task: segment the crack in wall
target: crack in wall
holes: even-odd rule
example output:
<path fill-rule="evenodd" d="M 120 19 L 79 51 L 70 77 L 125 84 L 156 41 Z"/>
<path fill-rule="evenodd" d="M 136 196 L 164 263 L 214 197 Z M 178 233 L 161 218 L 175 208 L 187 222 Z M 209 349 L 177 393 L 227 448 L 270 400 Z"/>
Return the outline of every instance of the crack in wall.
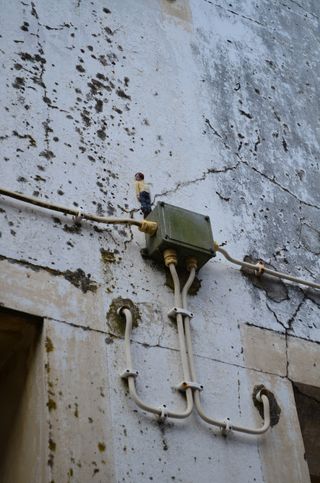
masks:
<path fill-rule="evenodd" d="M 279 323 L 279 325 L 281 325 L 285 332 L 286 334 L 287 328 L 283 322 L 281 321 L 280 320 L 277 315 L 275 311 L 269 306 L 268 302 L 266 302 L 266 306 L 268 309 L 273 315 L 277 323 Z"/>
<path fill-rule="evenodd" d="M 292 316 L 288 319 L 286 323 L 281 322 L 278 317 L 275 311 L 270 307 L 268 303 L 266 303 L 266 305 L 268 309 L 274 316 L 277 322 L 278 323 L 283 327 L 284 331 L 286 350 L 286 377 L 288 377 L 289 369 L 288 345 L 288 336 L 292 337 L 293 335 L 288 333 L 293 330 L 292 326 L 299 312 L 307 297 L 304 295 L 302 299 L 298 304 Z M 307 340 L 311 342 L 311 340 L 307 339 Z"/>
<path fill-rule="evenodd" d="M 320 17 L 305 9 L 303 5 L 299 4 L 297 1 L 293 0 L 287 0 L 301 8 L 304 12 L 317 19 L 318 21 Z"/>
<path fill-rule="evenodd" d="M 252 170 L 254 172 L 260 175 L 276 186 L 283 191 L 287 193 L 294 198 L 300 203 L 307 206 L 320 210 L 320 207 L 314 204 L 301 199 L 287 188 L 277 181 L 276 182 L 275 176 L 272 178 L 267 175 L 253 166 L 247 161 L 242 158 L 238 152 L 234 152 L 234 155 L 237 156 L 241 163 Z M 229 150 L 230 148 L 225 142 L 219 132 L 215 129 L 206 117 L 205 122 L 216 136 L 220 139 L 223 144 L 225 148 Z M 255 151 L 261 142 L 259 135 L 257 141 L 255 144 Z"/>
<path fill-rule="evenodd" d="M 296 317 L 297 317 L 298 313 L 300 310 L 306 299 L 306 298 L 305 294 L 302 299 L 298 305 L 293 315 L 289 318 L 287 322 L 288 330 L 293 330 L 292 327 L 292 326 L 294 322 Z"/>
<path fill-rule="evenodd" d="M 256 24 L 263 27 L 266 27 L 266 25 L 250 17 L 248 17 L 232 10 L 230 9 L 228 9 L 223 6 L 212 2 L 213 1 L 207 0 L 203 0 L 207 3 L 211 5 L 221 9 L 241 18 L 248 20 L 255 23 Z M 231 5 L 230 3 L 229 5 Z"/>
<path fill-rule="evenodd" d="M 272 178 L 267 175 L 253 166 L 245 160 L 241 158 L 239 154 L 235 154 L 240 158 L 242 164 L 246 166 L 250 169 L 257 174 L 261 175 L 264 178 L 291 196 L 295 199 L 300 203 L 306 206 L 307 206 L 320 210 L 320 207 L 311 203 L 301 199 L 287 188 L 277 181 L 276 182 L 275 176 Z"/>
<path fill-rule="evenodd" d="M 201 177 L 186 181 L 182 182 L 178 182 L 174 188 L 168 190 L 161 193 L 156 194 L 153 199 L 153 203 L 154 205 L 156 199 L 160 197 L 175 193 L 181 188 L 183 188 L 192 184 L 196 184 L 197 183 L 205 180 L 209 175 L 214 174 L 224 173 L 235 170 L 239 167 L 240 163 L 240 161 L 238 161 L 235 165 L 228 167 L 220 168 L 222 169 L 216 168 L 209 168 L 203 173 Z"/>
<path fill-rule="evenodd" d="M 207 125 L 217 137 L 219 137 L 223 143 L 224 147 L 229 150 L 231 149 L 229 145 L 225 142 L 223 138 L 220 134 L 212 125 L 209 119 L 207 118 L 205 118 L 205 122 Z"/>

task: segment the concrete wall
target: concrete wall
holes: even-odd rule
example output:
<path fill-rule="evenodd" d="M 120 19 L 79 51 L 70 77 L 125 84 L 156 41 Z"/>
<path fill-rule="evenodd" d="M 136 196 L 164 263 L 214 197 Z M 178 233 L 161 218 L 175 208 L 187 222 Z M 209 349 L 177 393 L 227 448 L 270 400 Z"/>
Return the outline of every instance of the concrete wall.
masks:
<path fill-rule="evenodd" d="M 215 237 L 236 257 L 260 258 L 277 269 L 319 281 L 320 231 L 318 81 L 320 70 L 318 55 L 320 7 L 317 2 L 274 1 L 144 0 L 73 1 L 49 2 L 10 2 L 1 10 L 1 186 L 97 214 L 140 217 L 133 187 L 133 173 L 142 170 L 151 184 L 153 201 L 161 200 L 211 216 Z M 278 282 L 261 282 L 238 271 L 219 256 L 200 271 L 201 289 L 190 300 L 190 308 L 195 314 L 192 330 L 199 382 L 203 383 L 202 403 L 209 414 L 244 424 L 261 424 L 261 418 L 251 399 L 254 385 L 265 384 L 273 392 L 281 409 L 280 420 L 266 435 L 258 438 L 233 434 L 225 438 L 194 415 L 184 421 L 161 424 L 136 408 L 118 374 L 126 367 L 122 333 L 110 315 L 110 307 L 118 297 L 131 299 L 142 315 L 132 336 L 134 361 L 140 375 L 137 383 L 140 394 L 151 403 L 184 408 L 184 398 L 173 389 L 182 379 L 176 328 L 165 316 L 173 304 L 171 289 L 165 285 L 165 271 L 139 255 L 145 238 L 133 228 L 99 226 L 84 222 L 77 228 L 68 217 L 0 197 L 0 304 L 44 318 L 42 344 L 46 378 L 44 408 L 47 444 L 46 481 L 64 482 L 111 481 L 251 482 L 306 483 L 309 479 L 291 381 L 319 387 L 320 299 L 317 292 Z"/>

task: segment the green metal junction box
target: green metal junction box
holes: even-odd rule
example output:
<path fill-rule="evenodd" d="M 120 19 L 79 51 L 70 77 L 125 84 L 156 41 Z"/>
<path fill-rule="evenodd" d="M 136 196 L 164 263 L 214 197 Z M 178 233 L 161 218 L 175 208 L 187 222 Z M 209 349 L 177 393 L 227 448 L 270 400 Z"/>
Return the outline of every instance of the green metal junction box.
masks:
<path fill-rule="evenodd" d="M 196 258 L 198 262 L 198 268 L 200 268 L 210 259 L 215 255 L 213 247 L 214 243 L 210 221 L 209 217 L 178 207 L 162 202 L 158 202 L 156 206 L 148 216 L 146 220 L 158 222 L 158 228 L 154 236 L 146 235 L 146 255 L 163 264 L 163 251 L 169 248 L 175 249 L 177 253 L 179 266 L 183 266 L 187 258 L 191 256 Z"/>

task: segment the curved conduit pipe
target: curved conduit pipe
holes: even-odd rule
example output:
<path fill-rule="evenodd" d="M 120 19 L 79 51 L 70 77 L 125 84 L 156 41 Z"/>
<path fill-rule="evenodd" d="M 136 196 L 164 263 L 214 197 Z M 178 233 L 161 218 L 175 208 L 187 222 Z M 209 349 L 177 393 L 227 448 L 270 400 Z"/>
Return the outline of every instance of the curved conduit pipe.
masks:
<path fill-rule="evenodd" d="M 147 412 L 157 415 L 162 418 L 169 417 L 177 419 L 183 419 L 189 416 L 193 409 L 193 396 L 191 387 L 186 389 L 186 396 L 187 404 L 186 409 L 182 412 L 176 412 L 167 409 L 166 405 L 159 407 L 152 406 L 144 402 L 138 395 L 136 389 L 135 380 L 139 373 L 133 369 L 130 342 L 132 327 L 132 315 L 130 309 L 123 307 L 117 312 L 124 315 L 126 319 L 125 340 L 125 349 L 127 368 L 122 374 L 121 377 L 128 380 L 128 386 L 130 395 L 137 405 L 138 407 Z M 179 338 L 179 342 L 183 372 L 183 376 L 187 381 L 190 377 L 187 357 L 183 325 L 183 320 L 181 314 L 177 314 L 176 318 Z M 175 303 L 179 308 L 181 305 L 180 282 L 174 263 L 167 263 L 172 276 L 174 285 L 174 293 Z"/>
<path fill-rule="evenodd" d="M 146 220 L 136 220 L 129 218 L 104 217 L 93 214 L 84 212 L 78 209 L 68 207 L 58 204 L 51 203 L 37 198 L 35 197 L 22 194 L 2 188 L 0 186 L 0 194 L 17 200 L 54 211 L 60 212 L 64 214 L 68 214 L 73 216 L 77 219 L 85 219 L 99 223 L 112 224 L 121 224 L 138 226 L 139 230 L 150 235 L 154 235 L 157 229 L 157 224 L 158 223 Z"/>
<path fill-rule="evenodd" d="M 229 261 L 234 264 L 254 270 L 261 274 L 265 273 L 274 277 L 305 285 L 313 288 L 320 289 L 320 284 L 302 279 L 280 272 L 269 269 L 265 267 L 260 263 L 254 264 L 243 261 L 232 257 L 225 249 L 221 247 L 215 242 L 214 246 L 214 250 L 220 253 Z"/>
<path fill-rule="evenodd" d="M 202 407 L 200 397 L 200 390 L 196 386 L 199 384 L 195 384 L 194 389 L 194 403 L 200 417 L 209 424 L 220 427 L 225 434 L 231 430 L 249 434 L 257 435 L 265 433 L 270 428 L 270 406 L 268 397 L 263 393 L 263 389 L 256 394 L 256 399 L 263 404 L 263 415 L 264 423 L 262 427 L 258 428 L 250 428 L 232 424 L 228 417 L 223 421 L 208 417 L 205 413 Z M 191 375 L 192 381 L 196 381 L 196 375 L 192 345 L 190 326 L 190 317 L 185 316 L 184 321 L 186 341 Z M 183 309 L 187 310 L 187 293 L 195 277 L 197 263 L 195 260 L 193 264 L 189 264 L 190 273 L 189 278 L 182 291 L 182 305 Z"/>

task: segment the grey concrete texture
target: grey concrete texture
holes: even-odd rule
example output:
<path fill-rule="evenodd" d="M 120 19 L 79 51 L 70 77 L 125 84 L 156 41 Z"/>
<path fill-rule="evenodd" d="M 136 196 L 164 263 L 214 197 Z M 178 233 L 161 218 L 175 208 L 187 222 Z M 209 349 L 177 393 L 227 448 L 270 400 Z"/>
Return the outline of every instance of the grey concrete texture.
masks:
<path fill-rule="evenodd" d="M 153 204 L 160 200 L 210 216 L 215 239 L 236 257 L 261 258 L 275 269 L 313 280 L 320 280 L 319 82 L 320 65 L 318 56 L 320 5 L 315 1 L 274 1 L 154 0 L 62 1 L 58 3 L 37 0 L 9 3 L 2 7 L 0 19 L 1 105 L 0 135 L 1 155 L 1 186 L 61 204 L 106 216 L 142 217 L 134 194 L 133 173 L 142 170 L 151 186 Z M 183 398 L 173 389 L 182 379 L 176 327 L 165 315 L 173 305 L 173 291 L 165 285 L 165 269 L 139 256 L 145 237 L 133 227 L 105 226 L 83 221 L 79 227 L 69 217 L 0 196 L 0 303 L 7 307 L 47 318 L 46 327 L 57 340 L 51 362 L 63 394 L 58 409 L 47 415 L 55 433 L 56 453 L 47 473 L 55 482 L 122 481 L 241 482 L 307 483 L 309 479 L 291 381 L 319 386 L 320 296 L 313 290 L 277 282 L 260 286 L 219 255 L 200 270 L 201 288 L 188 302 L 193 313 L 192 334 L 199 381 L 206 386 L 202 396 L 206 410 L 213 415 L 234 419 L 244 424 L 261 424 L 261 417 L 252 403 L 253 386 L 265 383 L 274 394 L 282 410 L 279 423 L 260 439 L 233 435 L 226 439 L 193 415 L 182 422 L 170 422 L 163 426 L 135 407 L 118 375 L 125 368 L 123 332 L 110 323 L 107 314 L 115 298 L 130 298 L 141 314 L 132 335 L 134 360 L 139 371 L 138 389 L 149 402 L 183 407 Z M 85 408 L 80 413 L 96 420 L 92 426 L 66 409 L 76 399 Z M 106 398 L 91 394 L 87 387 L 97 375 Z M 107 455 L 97 447 L 99 441 L 107 445 Z"/>

